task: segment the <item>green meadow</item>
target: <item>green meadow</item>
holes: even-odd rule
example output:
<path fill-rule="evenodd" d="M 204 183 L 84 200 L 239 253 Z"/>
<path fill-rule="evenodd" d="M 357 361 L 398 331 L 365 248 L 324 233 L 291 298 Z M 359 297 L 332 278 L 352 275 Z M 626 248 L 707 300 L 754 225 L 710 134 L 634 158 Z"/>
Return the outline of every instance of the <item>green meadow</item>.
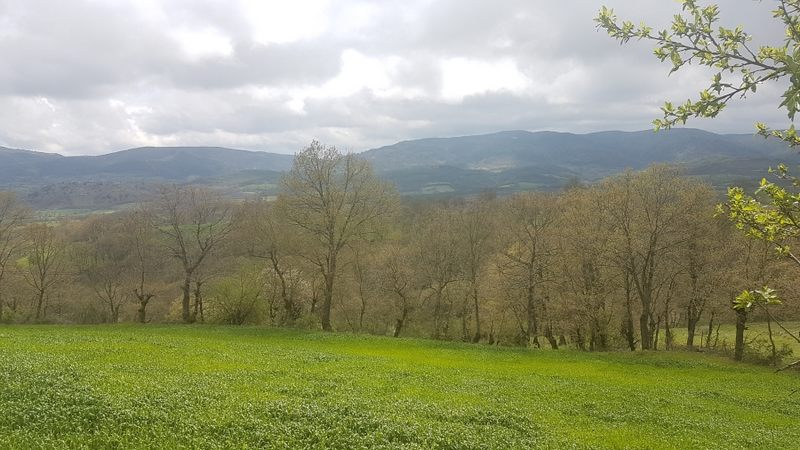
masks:
<path fill-rule="evenodd" d="M 244 327 L 178 326 L 123 326 L 9 326 L 0 328 L 0 446 L 7 448 L 281 448 L 489 449 L 508 448 L 798 448 L 800 440 L 800 375 L 735 362 L 719 357 L 687 352 L 585 353 L 574 351 L 539 351 L 409 339 L 401 339 Z"/>

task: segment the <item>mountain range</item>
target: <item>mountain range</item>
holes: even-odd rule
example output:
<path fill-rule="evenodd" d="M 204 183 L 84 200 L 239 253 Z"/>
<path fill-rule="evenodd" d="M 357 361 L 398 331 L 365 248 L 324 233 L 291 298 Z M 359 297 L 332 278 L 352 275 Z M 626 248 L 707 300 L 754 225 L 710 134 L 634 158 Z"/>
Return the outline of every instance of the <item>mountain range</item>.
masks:
<path fill-rule="evenodd" d="M 719 188 L 732 184 L 751 185 L 765 175 L 767 168 L 781 162 L 796 164 L 799 158 L 780 141 L 768 140 L 749 134 L 719 134 L 693 129 L 675 129 L 656 133 L 652 131 L 629 132 L 611 131 L 583 134 L 547 132 L 507 131 L 483 135 L 410 140 L 362 152 L 361 156 L 371 162 L 379 175 L 395 183 L 401 193 L 409 195 L 436 194 L 440 195 L 469 194 L 491 189 L 500 193 L 536 189 L 556 189 L 572 181 L 593 182 L 628 168 L 639 169 L 660 162 L 682 164 L 688 174 L 704 178 Z M 161 183 L 191 183 L 210 186 L 234 197 L 274 195 L 280 175 L 291 167 L 293 156 L 289 155 L 214 147 L 147 147 L 130 149 L 98 156 L 69 156 L 0 147 L 0 189 L 18 190 L 35 208 L 48 209 L 73 208 L 87 209 L 110 208 L 140 200 Z"/>

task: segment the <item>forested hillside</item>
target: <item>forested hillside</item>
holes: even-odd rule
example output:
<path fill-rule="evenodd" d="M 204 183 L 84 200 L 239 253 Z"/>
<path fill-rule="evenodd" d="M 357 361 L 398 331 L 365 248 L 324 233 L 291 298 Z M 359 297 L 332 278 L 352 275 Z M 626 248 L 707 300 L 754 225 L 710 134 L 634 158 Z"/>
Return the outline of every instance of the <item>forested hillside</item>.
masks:
<path fill-rule="evenodd" d="M 735 342 L 718 328 L 724 323 L 800 319 L 792 283 L 792 262 L 775 251 L 771 242 L 743 236 L 716 207 L 719 198 L 710 185 L 682 173 L 679 167 L 659 165 L 614 176 L 593 185 L 574 184 L 557 192 L 523 192 L 508 196 L 490 194 L 441 200 L 400 199 L 395 188 L 374 174 L 367 160 L 315 143 L 297 155 L 293 167 L 280 182 L 278 198 L 233 202 L 210 190 L 189 186 L 162 187 L 134 208 L 121 212 L 48 223 L 38 223 L 13 195 L 3 194 L 1 257 L 0 312 L 4 320 L 16 322 L 201 322 L 299 327 L 521 346 L 588 350 L 702 348 L 731 352 L 735 344 L 738 356 L 777 364 L 792 353 L 782 340 L 754 334 L 745 346 L 743 327 Z M 768 284 L 778 292 L 782 303 L 735 313 L 730 302 L 743 291 Z"/>

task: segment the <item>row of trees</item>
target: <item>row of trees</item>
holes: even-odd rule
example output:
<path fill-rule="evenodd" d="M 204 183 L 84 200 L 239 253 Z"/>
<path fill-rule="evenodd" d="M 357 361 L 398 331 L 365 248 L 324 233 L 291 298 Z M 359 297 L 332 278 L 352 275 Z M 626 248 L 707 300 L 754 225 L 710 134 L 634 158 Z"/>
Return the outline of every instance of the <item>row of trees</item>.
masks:
<path fill-rule="evenodd" d="M 787 262 L 768 242 L 746 237 L 713 213 L 717 197 L 707 185 L 682 176 L 675 167 L 655 166 L 641 172 L 627 172 L 593 186 L 573 186 L 559 193 L 521 193 L 500 199 L 488 193 L 475 198 L 434 201 L 399 200 L 392 187 L 377 179 L 366 162 L 315 142 L 298 155 L 277 200 L 235 204 L 195 187 L 165 187 L 152 202 L 127 211 L 52 224 L 34 223 L 29 212 L 9 194 L 0 195 L 0 316 L 9 321 L 210 321 L 234 324 L 258 323 L 375 333 L 559 348 L 568 343 L 584 350 L 673 348 L 676 344 L 675 329 L 685 327 L 685 346 L 710 345 L 718 323 L 734 320 L 730 302 L 744 289 L 768 284 L 778 289 L 789 304 L 772 306 L 770 317 L 791 317 L 792 289 L 785 285 Z"/>
<path fill-rule="evenodd" d="M 663 116 L 653 121 L 656 130 L 670 128 L 694 118 L 715 118 L 733 99 L 745 99 L 764 84 L 784 81 L 784 90 L 776 107 L 787 114 L 790 124 L 784 129 L 773 129 L 761 122 L 756 124 L 757 133 L 766 138 L 778 138 L 794 148 L 800 144 L 794 121 L 796 114 L 800 109 L 800 65 L 798 59 L 800 48 L 800 0 L 780 0 L 773 3 L 772 16 L 784 30 L 782 42 L 755 45 L 752 36 L 740 26 L 731 27 L 719 24 L 720 8 L 715 4 L 702 5 L 696 0 L 681 0 L 681 12 L 672 17 L 670 27 L 657 32 L 645 24 L 635 25 L 633 21 L 620 21 L 611 9 L 602 7 L 595 20 L 598 27 L 623 44 L 633 39 L 649 41 L 655 44 L 654 54 L 659 60 L 671 63 L 670 73 L 692 66 L 706 67 L 713 74 L 710 82 L 695 100 L 688 99 L 678 105 L 666 101 L 661 109 Z M 749 196 L 739 187 L 729 187 L 727 204 L 721 210 L 746 235 L 775 247 L 781 254 L 800 267 L 800 260 L 792 249 L 800 234 L 800 195 L 795 191 L 800 185 L 800 178 L 791 174 L 788 167 L 782 164 L 770 172 L 777 174 L 778 183 L 763 179 L 755 196 Z M 771 343 L 771 315 L 769 308 L 783 302 L 773 287 L 764 287 L 743 290 L 732 303 L 737 315 L 736 358 L 741 360 L 747 315 L 756 309 L 767 316 Z M 780 322 L 776 323 L 784 332 L 800 344 L 800 333 L 792 333 Z M 789 366 L 800 365 L 799 360 Z"/>

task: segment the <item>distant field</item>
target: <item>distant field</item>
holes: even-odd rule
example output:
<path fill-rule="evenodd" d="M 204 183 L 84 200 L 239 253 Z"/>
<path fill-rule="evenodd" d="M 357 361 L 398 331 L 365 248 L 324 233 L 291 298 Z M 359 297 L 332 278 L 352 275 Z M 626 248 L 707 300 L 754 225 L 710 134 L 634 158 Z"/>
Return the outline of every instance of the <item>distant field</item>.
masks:
<path fill-rule="evenodd" d="M 776 346 L 780 348 L 784 344 L 791 348 L 796 359 L 800 359 L 800 344 L 789 336 L 774 323 L 772 325 L 773 336 Z M 745 334 L 746 341 L 750 341 L 756 339 L 768 340 L 768 328 L 766 322 L 760 322 L 748 324 Z M 719 332 L 718 345 L 722 345 L 726 341 L 728 346 L 733 347 L 735 340 L 735 325 L 731 324 L 724 324 L 720 326 Z M 685 328 L 675 329 L 676 343 L 680 345 L 685 345 L 687 332 Z M 790 331 L 796 335 L 800 332 L 800 322 L 787 322 L 782 324 Z M 698 333 L 703 333 L 703 342 L 705 342 L 705 335 L 707 332 L 707 325 L 701 329 L 698 327 Z M 700 347 L 700 336 L 697 335 L 695 344 Z M 716 333 L 716 327 L 712 336 L 712 341 Z"/>
<path fill-rule="evenodd" d="M 800 441 L 800 391 L 800 376 L 695 353 L 581 353 L 572 351 L 542 352 L 451 343 L 251 328 L 168 326 L 0 326 L 0 446 L 12 448 L 84 447 L 89 448 L 402 448 L 406 449 L 589 448 L 797 448 Z"/>

